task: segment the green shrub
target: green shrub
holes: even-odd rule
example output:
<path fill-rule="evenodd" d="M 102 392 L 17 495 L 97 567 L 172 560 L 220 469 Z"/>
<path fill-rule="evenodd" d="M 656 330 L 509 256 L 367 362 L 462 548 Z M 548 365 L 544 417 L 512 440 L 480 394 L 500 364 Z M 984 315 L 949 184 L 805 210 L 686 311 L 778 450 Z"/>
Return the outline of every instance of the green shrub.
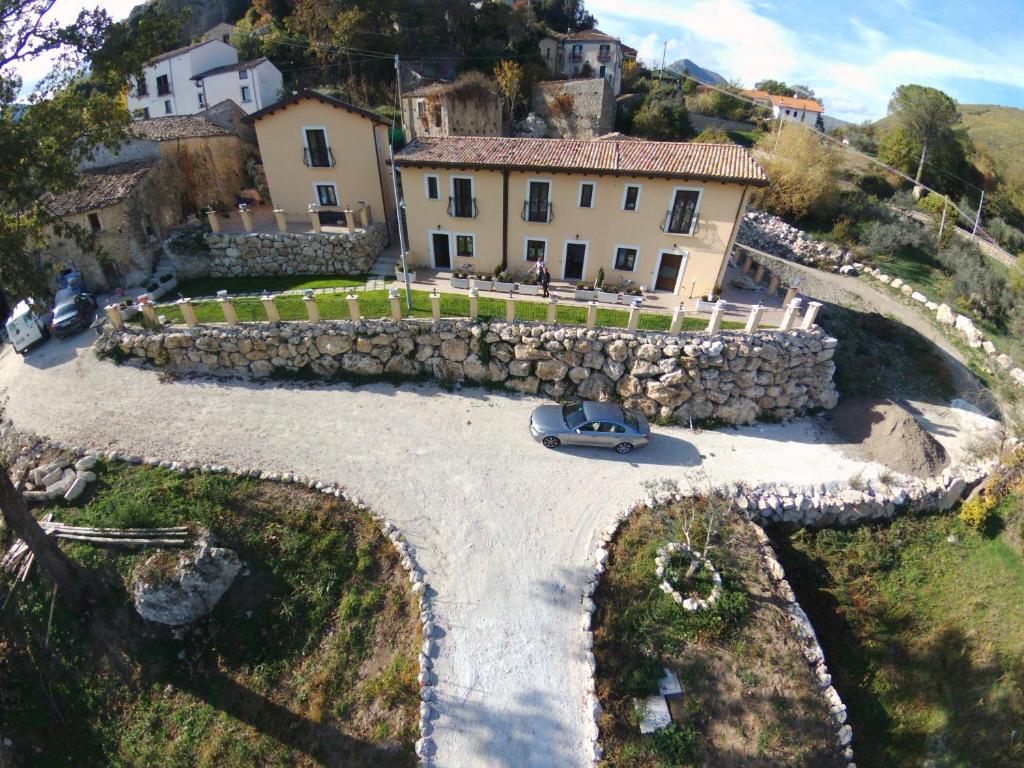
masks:
<path fill-rule="evenodd" d="M 861 177 L 857 182 L 857 186 L 865 193 L 884 200 L 890 198 L 894 195 L 896 190 L 884 175 L 879 173 L 872 173 Z"/>
<path fill-rule="evenodd" d="M 692 726 L 688 724 L 684 725 L 673 723 L 667 727 L 651 735 L 651 743 L 656 754 L 670 766 L 684 766 L 694 762 L 701 742 L 701 734 Z"/>
<path fill-rule="evenodd" d="M 949 199 L 940 195 L 928 194 L 917 201 L 915 207 L 920 210 L 935 215 L 941 215 L 944 207 Z"/>

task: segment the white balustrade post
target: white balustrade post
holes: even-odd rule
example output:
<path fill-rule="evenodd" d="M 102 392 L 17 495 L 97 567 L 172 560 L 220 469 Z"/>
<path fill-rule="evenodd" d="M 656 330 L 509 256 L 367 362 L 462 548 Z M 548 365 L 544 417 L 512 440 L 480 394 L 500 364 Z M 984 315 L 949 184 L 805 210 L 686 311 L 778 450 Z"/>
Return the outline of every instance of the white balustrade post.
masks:
<path fill-rule="evenodd" d="M 361 315 L 357 296 L 353 294 L 349 294 L 346 298 L 351 321 L 358 322 L 361 320 Z"/>
<path fill-rule="evenodd" d="M 788 307 L 795 298 L 797 298 L 797 290 L 796 286 L 790 286 L 787 290 L 785 297 L 783 301 L 783 305 Z"/>
<path fill-rule="evenodd" d="M 479 293 L 478 288 L 474 287 L 469 289 L 470 320 L 476 321 L 479 317 Z"/>
<path fill-rule="evenodd" d="M 210 209 L 205 212 L 212 232 L 217 233 L 221 231 L 220 219 L 218 214 L 214 209 Z"/>
<path fill-rule="evenodd" d="M 430 297 L 433 321 L 438 324 L 441 319 L 440 297 L 437 293 L 435 288 Z"/>
<path fill-rule="evenodd" d="M 548 302 L 546 319 L 548 323 L 557 323 L 557 296 L 551 295 Z"/>
<path fill-rule="evenodd" d="M 395 288 L 389 288 L 388 293 L 392 319 L 397 322 L 401 321 L 402 317 L 399 291 Z"/>
<path fill-rule="evenodd" d="M 640 316 L 640 306 L 635 303 L 630 306 L 627 330 L 632 332 L 637 330 Z"/>
<path fill-rule="evenodd" d="M 670 333 L 674 335 L 681 334 L 685 311 L 684 306 L 681 302 L 673 312 L 673 316 L 670 328 Z"/>
<path fill-rule="evenodd" d="M 243 203 L 238 206 L 239 213 L 241 218 L 244 230 L 248 233 L 253 232 L 253 224 L 248 205 Z"/>
<path fill-rule="evenodd" d="M 590 301 L 588 304 L 586 320 L 586 327 L 591 330 L 596 327 L 597 315 L 597 310 L 598 306 L 596 301 Z"/>
<path fill-rule="evenodd" d="M 217 300 L 221 307 L 226 323 L 233 326 L 238 324 L 237 312 L 235 307 L 231 298 L 225 297 L 217 299 Z"/>
<path fill-rule="evenodd" d="M 780 331 L 788 331 L 792 329 L 799 314 L 800 309 L 802 305 L 802 301 L 798 298 L 794 298 L 789 304 L 786 309 L 779 327 Z"/>
<path fill-rule="evenodd" d="M 516 301 L 510 295 L 506 302 L 506 321 L 510 323 L 515 322 Z"/>
<path fill-rule="evenodd" d="M 815 326 L 816 318 L 822 306 L 821 302 L 813 301 L 809 303 L 801 325 L 801 328 L 805 330 L 810 330 Z"/>
<path fill-rule="evenodd" d="M 154 306 L 150 302 L 146 302 L 141 305 L 142 313 L 146 321 L 153 326 L 159 325 L 159 323 Z"/>
<path fill-rule="evenodd" d="M 115 330 L 123 330 L 125 326 L 125 322 L 119 306 L 115 304 L 110 304 L 105 307 L 105 312 L 108 319 Z"/>
<path fill-rule="evenodd" d="M 319 205 L 315 204 L 309 204 L 308 208 L 311 225 L 314 233 L 321 233 L 321 225 L 319 215 Z"/>
<path fill-rule="evenodd" d="M 318 322 L 320 319 L 319 309 L 316 303 L 314 295 L 306 295 L 303 300 L 306 309 L 307 317 L 310 322 Z"/>
<path fill-rule="evenodd" d="M 186 326 L 191 328 L 198 326 L 198 320 L 190 298 L 182 298 L 176 302 L 182 314 Z"/>
<path fill-rule="evenodd" d="M 269 295 L 263 295 L 261 299 L 268 321 L 272 323 L 280 322 L 280 314 L 273 297 Z"/>
<path fill-rule="evenodd" d="M 764 311 L 764 307 L 760 304 L 752 307 L 745 326 L 744 330 L 746 334 L 751 334 L 758 330 Z"/>
<path fill-rule="evenodd" d="M 285 210 L 280 208 L 275 208 L 273 212 L 275 216 L 278 231 L 282 233 L 287 233 L 288 229 Z"/>
<path fill-rule="evenodd" d="M 720 329 L 725 309 L 725 301 L 719 300 L 713 309 L 711 315 L 707 328 L 707 333 L 712 334 L 717 333 Z"/>

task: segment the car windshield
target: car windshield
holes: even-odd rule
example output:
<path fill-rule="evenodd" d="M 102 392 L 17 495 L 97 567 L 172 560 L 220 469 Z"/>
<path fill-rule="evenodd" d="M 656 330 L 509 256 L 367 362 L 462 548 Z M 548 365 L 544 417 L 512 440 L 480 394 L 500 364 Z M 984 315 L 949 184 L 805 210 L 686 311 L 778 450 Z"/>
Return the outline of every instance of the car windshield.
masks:
<path fill-rule="evenodd" d="M 570 428 L 575 428 L 581 425 L 586 420 L 583 403 L 574 403 L 563 406 L 563 419 L 566 425 Z"/>
<path fill-rule="evenodd" d="M 54 319 L 58 320 L 73 316 L 76 314 L 76 306 L 74 302 L 70 302 L 59 305 L 54 312 Z"/>
<path fill-rule="evenodd" d="M 624 420 L 629 427 L 636 431 L 640 430 L 639 420 L 637 418 L 635 413 L 624 409 Z"/>

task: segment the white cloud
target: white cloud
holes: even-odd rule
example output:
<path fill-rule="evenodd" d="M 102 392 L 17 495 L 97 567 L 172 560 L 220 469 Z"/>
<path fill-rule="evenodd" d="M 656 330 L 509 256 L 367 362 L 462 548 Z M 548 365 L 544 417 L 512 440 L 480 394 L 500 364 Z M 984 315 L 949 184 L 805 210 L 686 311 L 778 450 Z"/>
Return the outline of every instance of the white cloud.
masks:
<path fill-rule="evenodd" d="M 828 29 L 793 29 L 771 18 L 772 7 L 747 0 L 703 0 L 681 3 L 676 0 L 632 0 L 625 6 L 618 0 L 588 0 L 587 7 L 598 17 L 605 31 L 622 36 L 631 45 L 641 39 L 641 58 L 660 60 L 660 47 L 667 38 L 678 44 L 679 52 L 674 58 L 686 57 L 729 78 L 737 78 L 747 85 L 767 77 L 808 84 L 824 100 L 827 113 L 851 120 L 873 119 L 885 114 L 892 91 L 900 84 L 914 82 L 946 89 L 956 97 L 956 86 L 972 80 L 1019 88 L 1024 81 L 1024 68 L 1017 52 L 984 46 L 953 29 L 918 17 L 905 31 L 887 25 L 883 30 L 860 18 L 837 19 Z M 892 49 L 893 41 L 905 41 L 901 47 Z"/>

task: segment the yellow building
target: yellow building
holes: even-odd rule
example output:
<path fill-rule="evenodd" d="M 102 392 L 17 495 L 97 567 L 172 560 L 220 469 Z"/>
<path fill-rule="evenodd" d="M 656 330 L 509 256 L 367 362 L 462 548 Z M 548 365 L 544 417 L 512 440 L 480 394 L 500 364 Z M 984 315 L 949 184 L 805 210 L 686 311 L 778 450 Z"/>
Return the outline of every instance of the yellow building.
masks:
<path fill-rule="evenodd" d="M 488 273 L 501 265 L 513 276 L 529 272 L 542 258 L 555 280 L 594 282 L 603 270 L 605 286 L 631 284 L 688 298 L 704 295 L 720 283 L 750 189 L 768 184 L 764 172 L 745 148 L 733 145 L 617 140 L 581 140 L 463 137 L 426 138 L 422 136 L 395 156 L 401 173 L 411 261 L 442 270 L 456 268 Z"/>
<path fill-rule="evenodd" d="M 254 124 L 271 199 L 275 206 L 284 210 L 288 221 L 309 222 L 310 211 L 318 211 L 321 224 L 328 225 L 344 223 L 346 209 L 369 204 L 375 220 L 385 215 L 390 222 L 394 213 L 394 196 L 387 159 L 390 121 L 374 113 L 340 100 L 307 90 L 277 102 L 249 116 L 247 120 Z"/>

